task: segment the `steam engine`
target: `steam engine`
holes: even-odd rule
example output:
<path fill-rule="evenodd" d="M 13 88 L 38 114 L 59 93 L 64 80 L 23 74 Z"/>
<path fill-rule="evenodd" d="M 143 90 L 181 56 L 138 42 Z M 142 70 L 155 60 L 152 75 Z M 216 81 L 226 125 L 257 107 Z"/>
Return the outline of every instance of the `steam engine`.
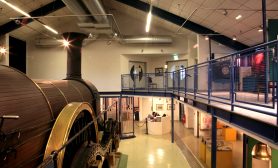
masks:
<path fill-rule="evenodd" d="M 87 81 L 81 79 L 81 53 L 82 41 L 86 36 L 79 33 L 64 33 L 64 37 L 72 41 L 72 47 L 68 47 L 67 76 L 66 80 L 54 80 L 34 81 L 30 79 L 24 74 L 8 66 L 0 66 L 0 160 L 0 167 L 109 167 L 108 158 L 111 152 L 116 151 L 119 143 L 117 122 L 110 120 L 105 123 L 101 121 L 100 100 L 98 92 L 94 85 Z M 103 130 L 103 137 L 99 137 L 99 130 Z"/>

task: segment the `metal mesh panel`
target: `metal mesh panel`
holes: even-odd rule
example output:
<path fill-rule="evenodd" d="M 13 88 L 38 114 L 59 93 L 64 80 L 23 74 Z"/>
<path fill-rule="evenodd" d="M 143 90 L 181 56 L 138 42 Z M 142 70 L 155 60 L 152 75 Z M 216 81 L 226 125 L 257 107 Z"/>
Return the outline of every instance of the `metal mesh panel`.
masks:
<path fill-rule="evenodd" d="M 212 85 L 211 92 L 211 96 L 217 97 L 219 98 L 230 99 L 230 95 L 231 79 L 231 70 L 230 66 L 231 62 L 231 57 L 227 57 L 225 58 L 217 59 L 211 62 L 211 87 Z"/>
<path fill-rule="evenodd" d="M 179 72 L 179 91 L 184 91 L 185 87 L 186 76 L 185 72 L 186 73 L 185 69 L 181 69 Z"/>
<path fill-rule="evenodd" d="M 121 80 L 122 88 L 124 90 L 128 90 L 133 89 L 133 85 L 134 85 L 133 81 L 130 75 L 128 74 L 124 74 L 126 75 L 122 75 L 122 80 L 121 78 L 122 82 Z"/>
<path fill-rule="evenodd" d="M 198 72 L 197 91 L 198 94 L 202 94 L 207 95 L 208 89 L 208 64 L 204 64 L 199 66 L 198 65 L 198 69 L 197 73 Z"/>
<path fill-rule="evenodd" d="M 174 84 L 173 89 L 173 90 L 177 91 L 179 86 L 179 71 L 175 71 L 174 73 L 173 71 L 173 81 L 174 79 L 173 86 Z"/>
<path fill-rule="evenodd" d="M 235 80 L 239 81 L 236 86 L 235 91 L 236 95 L 235 100 L 241 102 L 261 104 L 268 104 L 268 102 L 272 100 L 274 90 L 270 87 L 274 86 L 272 82 L 268 82 L 269 77 L 268 76 L 268 69 L 266 69 L 266 61 L 267 61 L 266 57 L 269 57 L 274 54 L 272 49 L 268 50 L 263 50 L 255 51 L 251 53 L 241 55 L 236 57 L 235 64 Z"/>
<path fill-rule="evenodd" d="M 164 90 L 165 88 L 165 81 L 163 72 L 162 74 L 158 74 L 150 73 L 152 74 L 147 74 L 148 76 L 148 83 L 147 87 L 148 86 L 150 90 Z"/>
<path fill-rule="evenodd" d="M 187 72 L 187 78 L 186 83 L 187 89 L 186 87 L 187 92 L 194 92 L 194 67 L 189 67 L 191 68 L 188 68 L 186 72 Z"/>

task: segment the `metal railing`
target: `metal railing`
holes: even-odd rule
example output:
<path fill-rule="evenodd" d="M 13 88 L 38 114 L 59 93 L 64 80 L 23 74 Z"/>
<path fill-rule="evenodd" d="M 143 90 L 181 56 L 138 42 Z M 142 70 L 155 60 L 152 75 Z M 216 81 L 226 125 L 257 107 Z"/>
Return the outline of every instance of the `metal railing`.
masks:
<path fill-rule="evenodd" d="M 135 75 L 125 74 L 121 75 L 122 91 L 145 92 L 162 92 L 173 93 L 182 96 L 194 99 L 204 99 L 209 102 L 217 102 L 230 105 L 232 110 L 236 107 L 252 110 L 273 116 L 277 115 L 267 109 L 275 109 L 275 102 L 277 101 L 278 69 L 278 40 L 277 40 L 259 45 L 215 59 L 172 72 L 157 73 L 133 74 Z M 264 109 L 256 108 L 258 107 L 262 107 Z"/>

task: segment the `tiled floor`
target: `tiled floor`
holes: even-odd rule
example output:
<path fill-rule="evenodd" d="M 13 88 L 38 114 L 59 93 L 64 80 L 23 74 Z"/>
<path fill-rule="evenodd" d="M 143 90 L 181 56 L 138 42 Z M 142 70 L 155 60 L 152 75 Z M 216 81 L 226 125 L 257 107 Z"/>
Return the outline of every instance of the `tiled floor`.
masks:
<path fill-rule="evenodd" d="M 201 140 L 201 138 L 194 137 L 193 133 L 193 129 L 188 129 L 184 127 L 181 123 L 176 121 L 175 124 L 175 140 L 182 151 L 185 149 L 183 148 L 189 148 L 185 150 L 189 150 L 196 158 L 199 158 L 199 147 Z M 242 152 L 242 141 L 238 140 L 236 141 L 230 142 L 231 144 L 232 149 L 233 153 L 232 152 L 233 164 L 233 168 L 241 168 L 242 166 L 242 157 L 238 157 L 243 155 Z M 205 163 L 199 160 L 198 163 L 204 167 L 207 167 Z"/>
<path fill-rule="evenodd" d="M 130 168 L 190 168 L 189 164 L 187 160 L 183 155 L 176 143 L 171 143 L 170 138 L 170 134 L 168 134 L 161 136 L 146 135 L 145 133 L 144 127 L 140 128 L 136 127 L 135 132 L 136 138 L 121 140 L 119 150 L 122 153 L 128 155 L 128 160 L 127 167 Z"/>
<path fill-rule="evenodd" d="M 207 167 L 205 163 L 199 160 L 199 148 L 200 138 L 193 137 L 193 129 L 188 129 L 183 126 L 180 122 L 176 121 L 175 124 L 175 143 L 171 143 L 171 139 L 170 134 L 160 136 L 146 135 L 145 132 L 145 127 L 138 128 L 138 125 L 142 125 L 142 123 L 138 124 L 135 124 L 135 132 L 136 138 L 123 140 L 120 142 L 119 152 L 128 155 L 128 168 L 180 168 L 178 167 L 185 168 L 189 167 L 194 168 L 198 168 Z M 242 158 L 237 156 L 242 156 L 242 141 L 232 141 L 233 157 L 233 167 L 238 168 L 242 167 Z"/>

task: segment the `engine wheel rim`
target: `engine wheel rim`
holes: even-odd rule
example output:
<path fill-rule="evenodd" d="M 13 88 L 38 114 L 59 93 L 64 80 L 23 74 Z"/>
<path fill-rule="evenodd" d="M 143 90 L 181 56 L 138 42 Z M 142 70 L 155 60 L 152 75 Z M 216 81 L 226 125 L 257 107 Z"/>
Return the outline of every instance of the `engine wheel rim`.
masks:
<path fill-rule="evenodd" d="M 81 103 L 73 102 L 75 103 L 70 103 L 66 106 L 63 109 L 57 118 L 55 124 L 54 124 L 50 135 L 47 143 L 46 148 L 44 155 L 44 160 L 52 154 L 52 152 L 57 150 L 60 148 L 68 141 L 70 132 L 74 122 L 78 115 L 84 111 L 88 111 L 91 115 L 93 121 L 96 121 L 95 118 L 94 112 L 92 108 L 89 104 L 90 103 Z M 57 158 L 57 167 L 62 168 L 65 153 L 65 149 L 62 150 L 62 151 L 58 153 Z M 95 139 L 98 144 L 98 136 L 97 138 L 98 127 L 96 122 L 94 122 L 95 132 Z"/>

